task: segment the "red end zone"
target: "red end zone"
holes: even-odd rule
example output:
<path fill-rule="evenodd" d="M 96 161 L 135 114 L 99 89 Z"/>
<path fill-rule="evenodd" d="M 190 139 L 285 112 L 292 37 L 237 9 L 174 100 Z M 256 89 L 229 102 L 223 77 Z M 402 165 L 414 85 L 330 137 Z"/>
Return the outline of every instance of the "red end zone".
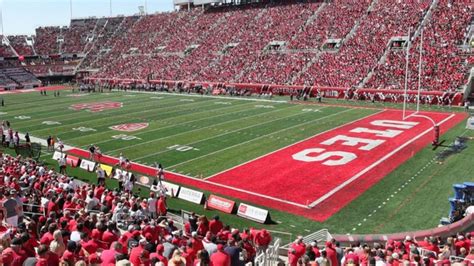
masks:
<path fill-rule="evenodd" d="M 398 110 L 386 110 L 359 120 L 322 133 L 249 162 L 204 180 L 174 173 L 166 172 L 166 180 L 218 193 L 271 208 L 299 215 L 322 222 L 329 218 L 423 148 L 433 140 L 432 122 L 425 118 L 411 117 L 405 121 L 401 120 L 402 112 Z M 463 120 L 467 115 L 460 113 L 455 114 L 423 112 L 422 114 L 429 117 L 441 125 L 442 134 Z M 154 176 L 156 170 L 151 167 L 133 163 L 131 171 Z M 87 157 L 89 152 L 73 148 L 69 153 Z M 115 164 L 117 159 L 103 155 L 101 162 Z M 357 157 L 349 156 L 350 152 Z"/>
<path fill-rule="evenodd" d="M 401 119 L 402 111 L 392 110 L 387 110 L 318 135 L 212 177 L 206 181 L 220 184 L 263 196 L 264 200 L 257 200 L 260 204 L 281 210 L 299 214 L 320 221 L 324 221 L 360 195 L 390 172 L 432 141 L 433 137 L 432 122 L 425 118 L 411 117 L 404 121 Z M 422 113 L 441 125 L 441 129 L 445 131 L 462 120 L 465 116 L 443 113 Z"/>

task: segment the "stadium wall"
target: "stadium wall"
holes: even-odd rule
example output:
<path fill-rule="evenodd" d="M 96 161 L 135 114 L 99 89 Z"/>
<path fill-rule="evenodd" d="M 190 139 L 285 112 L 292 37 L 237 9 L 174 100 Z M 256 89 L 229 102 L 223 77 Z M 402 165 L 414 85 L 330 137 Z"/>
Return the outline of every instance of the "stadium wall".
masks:
<path fill-rule="evenodd" d="M 333 235 L 333 237 L 343 245 L 347 245 L 351 243 L 358 242 L 372 244 L 376 242 L 381 243 L 385 242 L 388 240 L 403 241 L 406 236 L 410 236 L 415 239 L 422 240 L 426 237 L 434 236 L 437 237 L 447 237 L 455 235 L 459 232 L 463 232 L 467 231 L 474 230 L 474 214 L 470 214 L 461 220 L 457 222 L 448 225 L 425 230 L 408 232 L 403 232 L 391 234 L 381 234 L 359 235 Z"/>
<path fill-rule="evenodd" d="M 150 84 L 164 85 L 171 87 L 180 86 L 184 88 L 190 88 L 196 86 L 201 86 L 213 89 L 233 88 L 249 90 L 253 93 L 267 93 L 271 92 L 274 95 L 295 95 L 303 91 L 305 91 L 310 97 L 314 97 L 318 92 L 325 93 L 324 97 L 329 98 L 344 98 L 347 91 L 361 95 L 366 93 L 372 94 L 396 95 L 401 98 L 404 92 L 400 90 L 379 89 L 365 88 L 354 89 L 346 87 L 326 87 L 312 86 L 290 85 L 261 84 L 247 83 L 221 83 L 211 82 L 189 81 L 157 80 L 148 80 Z M 83 81 L 95 84 L 105 84 L 103 83 L 118 85 L 143 84 L 147 83 L 147 80 L 135 79 L 118 79 L 96 78 L 85 78 Z M 422 91 L 421 96 L 431 96 L 434 100 L 438 97 L 443 97 L 448 93 L 443 91 Z M 457 92 L 452 97 L 452 105 L 462 105 L 464 96 L 463 93 Z M 415 90 L 410 90 L 406 92 L 414 98 L 419 93 Z"/>

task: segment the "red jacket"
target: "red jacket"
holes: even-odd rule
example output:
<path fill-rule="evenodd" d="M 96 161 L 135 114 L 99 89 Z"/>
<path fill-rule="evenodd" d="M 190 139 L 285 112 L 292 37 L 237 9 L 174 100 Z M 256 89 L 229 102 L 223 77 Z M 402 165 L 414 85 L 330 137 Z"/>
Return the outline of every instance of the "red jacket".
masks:
<path fill-rule="evenodd" d="M 216 234 L 223 229 L 223 223 L 221 221 L 215 220 L 211 220 L 209 223 L 209 228 L 210 232 L 214 235 L 218 235 Z"/>
<path fill-rule="evenodd" d="M 219 250 L 213 254 L 210 259 L 213 265 L 214 266 L 230 266 L 230 256 L 223 251 Z"/>

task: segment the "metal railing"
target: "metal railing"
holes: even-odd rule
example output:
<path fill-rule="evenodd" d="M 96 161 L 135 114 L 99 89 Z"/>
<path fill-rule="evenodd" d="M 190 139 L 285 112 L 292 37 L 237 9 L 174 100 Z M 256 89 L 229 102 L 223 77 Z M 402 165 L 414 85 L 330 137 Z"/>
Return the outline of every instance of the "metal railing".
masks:
<path fill-rule="evenodd" d="M 273 245 L 270 245 L 265 252 L 262 252 L 259 254 L 257 256 L 254 260 L 254 265 L 257 266 L 267 266 L 276 265 L 278 262 L 279 252 L 281 241 L 281 239 L 277 238 L 276 238 Z"/>
<path fill-rule="evenodd" d="M 42 206 L 33 204 L 23 204 L 23 215 L 25 215 L 32 216 L 36 214 L 41 215 L 47 216 L 46 215 L 46 210 Z M 33 209 L 36 208 L 39 210 L 37 212 L 33 212 Z"/>

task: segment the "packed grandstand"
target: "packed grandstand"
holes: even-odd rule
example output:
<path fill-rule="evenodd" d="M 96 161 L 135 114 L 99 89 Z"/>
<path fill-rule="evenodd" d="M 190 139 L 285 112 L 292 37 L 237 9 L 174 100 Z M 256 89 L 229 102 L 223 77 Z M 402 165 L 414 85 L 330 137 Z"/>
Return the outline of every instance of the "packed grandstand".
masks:
<path fill-rule="evenodd" d="M 47 85 L 66 81 L 76 83 L 68 96 L 83 97 L 74 90 L 93 92 L 129 90 L 235 95 L 258 95 L 271 103 L 274 95 L 289 95 L 306 101 L 308 97 L 339 98 L 401 103 L 405 100 L 416 102 L 418 98 L 423 104 L 465 106 L 469 112 L 469 100 L 474 98 L 473 83 L 474 7 L 470 1 L 438 0 L 336 0 L 330 1 L 282 0 L 222 5 L 182 6 L 180 11 L 112 17 L 72 19 L 70 25 L 58 27 L 45 25 L 36 29 L 36 35 L 0 36 L 0 87 L 2 108 L 8 91 L 29 90 L 51 95 Z M 91 145 L 88 152 L 80 149 L 64 158 L 62 149 L 69 150 L 59 139 L 48 138 L 47 151 L 58 155 L 59 169 L 43 163 L 34 156 L 11 155 L 22 148 L 30 149 L 32 140 L 14 130 L 16 125 L 5 120 L 2 124 L 2 152 L 0 156 L 0 265 L 135 265 L 187 265 L 237 266 L 242 265 L 392 266 L 405 265 L 474 265 L 473 207 L 465 208 L 447 223 L 452 225 L 411 234 L 369 235 L 332 235 L 325 230 L 283 241 L 281 232 L 254 226 L 238 226 L 225 222 L 217 215 L 211 217 L 199 214 L 202 208 L 170 212 L 169 200 L 176 195 L 162 186 L 162 167 L 149 169 L 155 181 L 150 192 L 137 191 L 138 175 L 120 176 L 118 188 L 99 182 L 102 174 L 101 163 L 106 163 L 118 173 L 137 170 L 142 165 L 111 157 Z M 95 166 L 99 183 L 86 183 L 66 174 L 65 167 L 75 168 L 82 160 Z M 453 214 L 459 202 L 473 201 L 473 183 L 466 182 L 451 203 Z M 70 105 L 74 108 L 93 112 L 122 107 L 121 102 L 106 102 L 106 106 Z M 54 125 L 54 121 L 44 121 L 43 125 Z M 54 97 L 61 97 L 54 87 Z M 403 90 L 410 90 L 404 98 Z M 236 213 L 233 205 L 229 213 Z"/>

